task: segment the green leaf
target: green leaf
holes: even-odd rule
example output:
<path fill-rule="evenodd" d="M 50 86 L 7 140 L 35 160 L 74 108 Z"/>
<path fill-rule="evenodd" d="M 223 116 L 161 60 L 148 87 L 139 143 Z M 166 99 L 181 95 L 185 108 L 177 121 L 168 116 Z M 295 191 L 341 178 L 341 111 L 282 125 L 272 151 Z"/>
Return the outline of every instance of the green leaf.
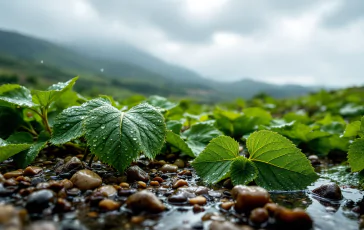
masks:
<path fill-rule="evenodd" d="M 62 96 L 62 94 L 66 92 L 72 88 L 78 78 L 79 77 L 76 77 L 64 83 L 60 82 L 49 87 L 47 91 L 33 90 L 32 93 L 32 98 L 33 102 L 40 105 L 44 107 L 49 107 L 50 104 L 55 101 Z"/>
<path fill-rule="evenodd" d="M 168 100 L 166 98 L 154 95 L 155 96 L 151 96 L 145 101 L 149 104 L 159 109 L 164 110 L 169 110 L 178 106 L 178 103 L 175 103 Z"/>
<path fill-rule="evenodd" d="M 222 133 L 214 127 L 212 123 L 206 122 L 202 122 L 191 126 L 190 129 L 187 130 L 181 134 L 182 138 L 184 138 L 185 139 L 187 144 L 190 148 L 196 157 L 197 156 L 198 156 L 212 139 L 221 135 L 222 135 Z"/>
<path fill-rule="evenodd" d="M 110 104 L 108 100 L 102 99 L 96 99 L 88 101 L 80 106 L 74 106 L 62 111 L 56 118 L 53 128 L 52 138 L 50 141 L 52 144 L 57 145 L 63 144 L 80 137 L 84 135 L 83 122 L 86 118 L 90 111 L 96 108 L 106 105 Z"/>
<path fill-rule="evenodd" d="M 121 112 L 114 107 L 108 104 L 103 105 L 90 111 L 84 122 L 84 126 L 86 134 L 85 136 L 92 152 L 104 162 L 114 166 L 117 170 L 122 171 L 134 160 L 142 153 L 150 159 L 154 158 L 159 152 L 163 145 L 166 133 L 166 129 L 163 116 L 155 107 L 145 103 L 136 106 L 125 112 Z"/>
<path fill-rule="evenodd" d="M 192 166 L 194 167 L 197 173 L 206 183 L 213 184 L 218 182 L 230 176 L 230 168 L 232 163 L 235 159 L 239 157 L 239 144 L 235 140 L 230 137 L 226 136 L 221 136 L 216 138 L 211 141 L 200 155 L 192 162 Z"/>
<path fill-rule="evenodd" d="M 174 133 L 179 135 L 181 131 L 182 127 L 182 123 L 179 121 L 175 120 L 171 120 L 167 122 L 166 123 L 167 130 L 170 130 L 174 132 Z"/>
<path fill-rule="evenodd" d="M 181 135 L 176 134 L 173 132 L 169 130 L 168 130 L 166 134 L 166 142 L 178 149 L 183 153 L 187 154 L 187 155 L 192 157 L 196 157 L 192 150 L 191 149 L 187 144 L 180 136 Z"/>
<path fill-rule="evenodd" d="M 361 121 L 355 121 L 347 125 L 343 135 L 345 137 L 356 137 L 360 131 L 361 129 Z"/>
<path fill-rule="evenodd" d="M 254 163 L 258 170 L 258 176 L 254 181 L 259 185 L 270 190 L 292 190 L 303 189 L 316 180 L 318 177 L 306 156 L 290 141 L 284 137 L 272 131 L 263 130 L 254 133 L 247 139 L 247 145 L 250 155 L 250 160 Z"/>
<path fill-rule="evenodd" d="M 357 139 L 350 145 L 348 155 L 348 161 L 353 172 L 357 172 L 363 170 L 364 168 L 364 138 L 361 138 Z"/>
<path fill-rule="evenodd" d="M 243 156 L 241 156 L 234 160 L 231 166 L 231 178 L 233 185 L 243 185 L 247 184 L 252 181 L 257 177 L 258 171 L 256 167 L 253 162 Z"/>
<path fill-rule="evenodd" d="M 26 88 L 22 86 L 14 84 L 7 84 L 0 86 L 0 106 L 14 106 L 27 107 L 31 107 L 35 106 L 33 102 L 32 103 L 32 98 L 29 90 Z"/>
<path fill-rule="evenodd" d="M 13 156 L 18 153 L 25 150 L 30 148 L 31 144 L 14 144 L 8 143 L 5 141 L 1 139 L 0 140 L 0 162 L 2 162 Z"/>
<path fill-rule="evenodd" d="M 9 138 L 5 141 L 8 143 L 15 144 L 20 144 L 24 143 L 31 144 L 33 143 L 33 138 L 31 134 L 27 132 L 17 132 L 8 137 Z"/>

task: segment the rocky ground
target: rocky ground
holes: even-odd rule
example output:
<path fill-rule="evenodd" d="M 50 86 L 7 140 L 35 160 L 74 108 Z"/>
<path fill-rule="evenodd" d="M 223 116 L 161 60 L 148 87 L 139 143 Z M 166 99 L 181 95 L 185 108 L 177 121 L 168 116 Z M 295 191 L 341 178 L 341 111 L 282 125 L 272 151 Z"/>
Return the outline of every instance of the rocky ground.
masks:
<path fill-rule="evenodd" d="M 209 187 L 201 183 L 186 159 L 171 154 L 154 161 L 142 159 L 135 163 L 123 175 L 95 160 L 90 167 L 87 162 L 82 161 L 83 156 L 41 157 L 25 170 L 17 170 L 10 161 L 0 164 L 0 229 L 41 229 L 45 230 L 62 229 L 185 229 L 296 229 L 330 229 L 330 221 L 338 227 L 335 215 L 344 215 L 339 221 L 348 221 L 347 229 L 360 225 L 364 228 L 364 209 L 364 200 L 352 200 L 342 193 L 348 194 L 353 191 L 359 196 L 364 197 L 361 191 L 347 189 L 326 181 L 316 184 L 311 190 L 292 193 L 268 193 L 265 189 L 255 186 L 232 186 L 229 179 L 220 184 Z M 325 210 L 321 213 L 313 211 L 309 212 L 304 211 L 317 204 L 316 210 Z M 310 159 L 313 164 L 319 165 L 320 161 L 312 155 Z M 318 222 L 319 218 L 327 218 L 327 224 Z M 317 217 L 323 213 L 329 217 Z"/>

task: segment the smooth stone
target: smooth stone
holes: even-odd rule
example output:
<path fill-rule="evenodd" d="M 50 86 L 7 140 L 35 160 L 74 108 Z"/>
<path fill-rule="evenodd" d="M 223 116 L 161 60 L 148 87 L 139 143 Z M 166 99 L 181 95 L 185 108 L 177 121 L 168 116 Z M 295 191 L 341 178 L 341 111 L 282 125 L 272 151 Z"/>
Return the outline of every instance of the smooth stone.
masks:
<path fill-rule="evenodd" d="M 82 190 L 86 190 L 93 189 L 98 187 L 102 184 L 102 180 L 100 176 L 94 172 L 90 170 L 86 169 L 84 169 L 75 173 L 70 180 L 73 184 L 73 185 Z"/>
<path fill-rule="evenodd" d="M 109 185 L 105 185 L 107 186 L 103 186 L 97 189 L 96 191 L 107 197 L 109 197 L 117 195 L 117 190 L 113 187 L 115 186 Z"/>
<path fill-rule="evenodd" d="M 20 170 L 12 171 L 8 172 L 3 175 L 5 179 L 15 178 L 19 176 L 22 176 L 23 175 L 23 171 L 22 169 L 18 169 Z"/>
<path fill-rule="evenodd" d="M 321 185 L 317 188 L 316 188 L 311 192 L 323 198 L 334 200 L 340 200 L 343 198 L 340 187 L 337 184 L 333 183 L 329 183 Z"/>
<path fill-rule="evenodd" d="M 141 181 L 148 182 L 150 178 L 149 177 L 148 173 L 147 173 L 142 169 L 138 166 L 135 165 L 128 168 L 126 172 L 128 181 L 134 182 L 135 181 Z"/>
<path fill-rule="evenodd" d="M 178 166 L 177 165 L 169 164 L 165 164 L 160 168 L 160 172 L 161 171 L 164 173 L 173 173 L 177 172 L 178 168 Z"/>
<path fill-rule="evenodd" d="M 50 221 L 38 221 L 33 223 L 27 228 L 25 229 L 30 230 L 56 230 L 58 229 L 56 225 L 54 225 L 56 224 Z"/>
<path fill-rule="evenodd" d="M 13 216 L 17 215 L 17 213 L 15 207 L 11 205 L 7 205 L 1 204 L 0 207 L 0 224 L 4 224 L 9 222 L 9 221 Z"/>
<path fill-rule="evenodd" d="M 226 202 L 225 202 L 221 204 L 221 208 L 225 210 L 230 210 L 231 208 L 232 207 L 233 207 L 235 203 L 233 202 L 228 202 L 230 201 Z"/>
<path fill-rule="evenodd" d="M 269 217 L 268 211 L 264 208 L 257 208 L 253 210 L 252 211 L 249 217 L 249 220 L 255 224 L 257 224 L 259 225 L 264 223 L 268 221 Z"/>
<path fill-rule="evenodd" d="M 26 168 L 25 169 L 23 173 L 24 176 L 33 176 L 38 174 L 42 172 L 44 170 L 40 167 L 34 166 L 29 166 Z"/>
<path fill-rule="evenodd" d="M 82 162 L 81 161 L 81 160 L 76 157 L 72 157 L 71 159 L 66 162 L 62 165 L 60 166 L 55 170 L 56 174 L 68 173 L 72 175 L 75 172 L 80 169 L 84 167 Z"/>
<path fill-rule="evenodd" d="M 190 204 L 195 205 L 193 204 L 204 205 L 207 203 L 207 199 L 205 197 L 201 196 L 196 196 L 198 197 L 192 198 L 189 200 Z"/>
<path fill-rule="evenodd" d="M 184 168 L 185 166 L 185 164 L 183 160 L 181 159 L 176 159 L 174 163 L 173 164 L 177 166 L 179 167 L 177 168 Z"/>
<path fill-rule="evenodd" d="M 246 186 L 238 185 L 233 188 L 231 192 L 232 196 L 236 201 L 235 208 L 236 211 L 240 213 L 247 212 L 249 212 L 254 209 L 259 207 L 263 207 L 268 203 L 270 202 L 270 196 L 268 192 L 268 191 L 263 188 L 256 186 Z"/>
<path fill-rule="evenodd" d="M 43 190 L 37 191 L 30 194 L 26 203 L 25 207 L 29 213 L 42 213 L 44 209 L 51 208 L 56 201 L 56 197 L 54 192 L 50 190 L 45 189 Z"/>
<path fill-rule="evenodd" d="M 120 203 L 109 199 L 105 199 L 99 202 L 99 208 L 106 211 L 113 211 L 119 209 L 121 205 Z"/>
<path fill-rule="evenodd" d="M 188 197 L 183 193 L 176 193 L 178 194 L 173 194 L 168 197 L 168 202 L 173 203 L 186 203 L 188 201 Z"/>
<path fill-rule="evenodd" d="M 172 188 L 175 189 L 176 189 L 183 186 L 188 186 L 188 182 L 182 179 L 177 180 L 175 183 L 174 182 Z"/>
<path fill-rule="evenodd" d="M 311 229 L 313 224 L 313 222 L 310 216 L 303 210 L 298 208 L 291 210 L 286 208 L 280 207 L 278 207 L 275 213 L 275 218 L 278 229 L 293 229 L 302 230 Z"/>
<path fill-rule="evenodd" d="M 159 213 L 164 211 L 165 207 L 159 199 L 151 192 L 144 190 L 141 191 L 136 193 L 128 197 L 127 201 L 126 199 L 126 204 L 129 209 L 136 213 L 139 213 L 144 211 L 152 213 Z"/>

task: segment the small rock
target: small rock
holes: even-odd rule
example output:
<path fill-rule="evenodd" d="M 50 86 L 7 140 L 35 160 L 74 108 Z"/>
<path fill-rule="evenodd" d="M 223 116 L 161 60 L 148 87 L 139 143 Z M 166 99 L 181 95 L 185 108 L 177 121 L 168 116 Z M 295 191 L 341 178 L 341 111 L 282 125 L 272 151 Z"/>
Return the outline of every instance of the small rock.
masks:
<path fill-rule="evenodd" d="M 129 196 L 137 192 L 137 190 L 135 189 L 121 189 L 118 191 L 118 195 L 121 196 Z"/>
<path fill-rule="evenodd" d="M 149 181 L 149 177 L 148 173 L 147 173 L 138 166 L 135 165 L 128 168 L 126 172 L 128 181 L 132 182 L 137 181 L 142 181 L 147 182 Z"/>
<path fill-rule="evenodd" d="M 98 187 L 102 184 L 102 180 L 100 176 L 94 172 L 90 170 L 86 169 L 84 169 L 75 173 L 70 180 L 76 187 L 82 190 L 86 190 L 93 189 Z"/>
<path fill-rule="evenodd" d="M 55 211 L 58 212 L 68 212 L 72 210 L 72 204 L 68 201 L 67 200 L 62 198 L 58 198 L 55 206 Z"/>
<path fill-rule="evenodd" d="M 109 197 L 117 195 L 117 190 L 113 187 L 115 186 L 109 185 L 105 185 L 107 186 L 103 186 L 97 189 L 96 191 L 100 193 L 106 197 Z"/>
<path fill-rule="evenodd" d="M 127 207 L 136 213 L 141 213 L 139 212 L 146 211 L 152 213 L 159 213 L 164 211 L 165 207 L 159 199 L 152 193 L 148 191 L 144 190 L 141 191 L 136 193 L 128 197 L 127 201 L 126 202 Z"/>
<path fill-rule="evenodd" d="M 66 179 L 65 179 L 60 182 L 61 184 L 66 190 L 69 189 L 73 188 L 73 184 L 70 180 Z"/>
<path fill-rule="evenodd" d="M 343 198 L 342 195 L 340 187 L 337 184 L 333 183 L 329 183 L 321 185 L 317 188 L 316 188 L 311 192 L 323 198 L 334 200 L 340 200 Z"/>
<path fill-rule="evenodd" d="M 196 196 L 198 197 L 192 198 L 189 200 L 190 204 L 194 205 L 195 204 L 201 205 L 205 205 L 207 202 L 206 198 L 202 196 Z"/>
<path fill-rule="evenodd" d="M 113 211 L 119 209 L 121 205 L 120 204 L 120 203 L 109 199 L 105 199 L 101 201 L 100 200 L 99 205 L 100 209 L 107 211 Z"/>
<path fill-rule="evenodd" d="M 10 205 L 5 205 L 1 204 L 0 207 L 0 225 L 6 225 L 10 222 L 13 217 L 17 217 L 17 212 L 14 206 Z"/>
<path fill-rule="evenodd" d="M 178 194 L 173 194 L 168 197 L 168 202 L 173 203 L 181 204 L 182 203 L 186 203 L 188 199 L 188 197 L 183 194 L 185 193 L 176 193 Z"/>
<path fill-rule="evenodd" d="M 145 189 L 147 187 L 146 183 L 142 181 L 138 181 L 137 184 L 138 184 L 138 188 Z"/>
<path fill-rule="evenodd" d="M 123 188 L 128 188 L 131 186 L 127 183 L 125 182 L 121 182 L 123 183 L 120 183 L 120 187 Z"/>
<path fill-rule="evenodd" d="M 33 176 L 38 174 L 42 172 L 44 170 L 40 167 L 34 166 L 29 166 L 26 168 L 25 169 L 23 173 L 24 176 Z"/>
<path fill-rule="evenodd" d="M 81 160 L 76 157 L 72 157 L 70 160 L 66 161 L 66 163 L 58 167 L 57 167 L 55 171 L 57 175 L 60 174 L 67 173 L 71 175 L 77 171 L 78 170 L 83 168 L 84 167 L 81 161 Z"/>
<path fill-rule="evenodd" d="M 196 213 L 204 211 L 204 208 L 197 204 L 194 204 L 193 207 L 193 212 Z"/>
<path fill-rule="evenodd" d="M 207 212 L 209 213 L 205 213 L 201 218 L 202 221 L 215 220 L 222 221 L 226 220 L 217 212 Z"/>
<path fill-rule="evenodd" d="M 221 204 L 221 208 L 228 211 L 229 210 L 230 210 L 233 205 L 234 207 L 234 202 L 225 202 Z"/>
<path fill-rule="evenodd" d="M 274 215 L 276 211 L 279 206 L 277 204 L 273 203 L 267 203 L 264 207 L 267 211 L 270 216 L 273 216 Z"/>
<path fill-rule="evenodd" d="M 181 159 L 176 159 L 174 163 L 173 164 L 177 166 L 179 168 L 184 168 L 185 164 L 183 160 Z"/>
<path fill-rule="evenodd" d="M 268 221 L 269 217 L 268 211 L 266 209 L 262 208 L 255 208 L 251 213 L 249 219 L 252 223 L 259 225 L 264 223 Z"/>
<path fill-rule="evenodd" d="M 23 171 L 24 170 L 20 169 L 19 170 L 8 172 L 3 175 L 5 179 L 15 178 L 19 176 L 22 176 L 23 175 Z"/>
<path fill-rule="evenodd" d="M 145 219 L 145 217 L 143 216 L 133 216 L 130 221 L 131 223 L 136 224 L 141 224 Z"/>
<path fill-rule="evenodd" d="M 159 182 L 157 181 L 151 181 L 150 184 L 150 186 L 155 186 L 156 187 L 160 186 Z"/>
<path fill-rule="evenodd" d="M 33 223 L 26 229 L 29 230 L 56 230 L 58 229 L 56 225 L 54 225 L 56 224 L 50 221 L 38 221 Z"/>
<path fill-rule="evenodd" d="M 160 172 L 161 171 L 164 173 L 176 173 L 178 169 L 178 166 L 171 164 L 165 164 L 160 168 Z"/>
<path fill-rule="evenodd" d="M 302 230 L 311 229 L 313 224 L 313 222 L 310 216 L 303 210 L 298 208 L 291 210 L 282 207 L 278 207 L 275 213 L 275 217 L 276 223 L 279 227 L 279 229 L 293 229 Z"/>
<path fill-rule="evenodd" d="M 254 209 L 260 207 L 265 207 L 263 206 L 270 202 L 270 196 L 268 192 L 268 191 L 263 188 L 256 186 L 247 186 L 237 185 L 232 189 L 231 193 L 234 199 L 236 200 L 235 209 L 237 212 L 241 213 L 245 212 L 249 212 Z"/>
<path fill-rule="evenodd" d="M 316 155 L 310 155 L 308 158 L 312 165 L 320 165 L 321 163 L 319 160 L 318 156 Z"/>
<path fill-rule="evenodd" d="M 44 209 L 46 209 L 52 207 L 56 200 L 56 198 L 54 192 L 50 190 L 44 189 L 45 190 L 36 191 L 29 195 L 25 207 L 29 213 L 42 213 Z"/>
<path fill-rule="evenodd" d="M 188 182 L 182 179 L 177 180 L 173 185 L 172 188 L 174 189 L 184 186 L 188 186 Z"/>

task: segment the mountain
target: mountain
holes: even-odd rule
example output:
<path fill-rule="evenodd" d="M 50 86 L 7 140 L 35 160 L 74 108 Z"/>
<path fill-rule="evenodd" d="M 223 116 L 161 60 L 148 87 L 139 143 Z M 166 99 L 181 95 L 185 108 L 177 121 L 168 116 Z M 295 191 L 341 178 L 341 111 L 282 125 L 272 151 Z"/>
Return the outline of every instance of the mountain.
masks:
<path fill-rule="evenodd" d="M 248 98 L 262 92 L 278 97 L 297 96 L 312 91 L 312 89 L 294 85 L 286 86 L 281 86 L 249 80 L 243 80 L 231 83 L 211 81 L 188 69 L 165 62 L 128 44 L 109 44 L 85 42 L 81 44 L 58 44 L 18 33 L 0 30 L 0 72 L 14 72 L 19 75 L 23 81 L 31 75 L 39 77 L 38 83 L 66 80 L 72 76 L 78 75 L 81 77 L 76 87 L 81 90 L 94 95 L 101 93 L 111 95 L 120 98 L 137 93 L 147 95 L 157 94 L 170 97 L 191 97 L 200 101 L 209 102 L 233 99 L 237 97 L 243 97 Z"/>

